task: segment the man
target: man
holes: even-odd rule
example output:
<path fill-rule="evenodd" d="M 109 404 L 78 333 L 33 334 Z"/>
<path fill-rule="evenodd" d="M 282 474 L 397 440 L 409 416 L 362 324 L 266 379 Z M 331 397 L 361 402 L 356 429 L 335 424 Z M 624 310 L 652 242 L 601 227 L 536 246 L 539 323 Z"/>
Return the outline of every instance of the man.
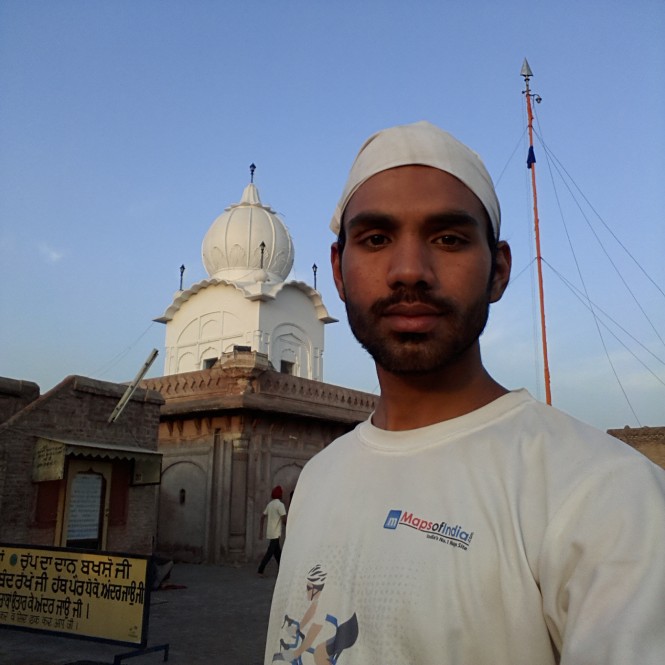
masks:
<path fill-rule="evenodd" d="M 357 638 L 338 660 L 341 664 L 504 665 L 620 665 L 665 663 L 665 473 L 627 445 L 534 400 L 525 390 L 509 391 L 494 380 L 483 367 L 478 339 L 487 321 L 489 305 L 500 299 L 510 278 L 510 247 L 499 239 L 500 210 L 492 182 L 478 155 L 432 124 L 422 122 L 381 131 L 364 144 L 355 160 L 331 226 L 339 237 L 332 247 L 333 276 L 355 336 L 374 358 L 382 394 L 370 419 L 333 443 L 308 463 L 301 475 L 290 511 L 288 538 L 274 595 L 266 651 L 266 663 L 273 662 L 288 616 L 303 616 L 307 607 L 300 590 L 308 572 L 315 564 L 326 570 L 325 592 L 316 611 L 338 617 L 357 616 Z"/>
<path fill-rule="evenodd" d="M 258 568 L 258 574 L 263 577 L 265 568 L 273 555 L 279 568 L 281 554 L 280 539 L 282 532 L 282 526 L 286 521 L 286 509 L 282 501 L 283 491 L 282 487 L 278 485 L 272 489 L 271 496 L 271 500 L 266 506 L 260 520 L 259 533 L 259 537 L 263 538 L 264 530 L 267 520 L 267 528 L 265 532 L 265 538 L 269 541 L 267 550 Z"/>

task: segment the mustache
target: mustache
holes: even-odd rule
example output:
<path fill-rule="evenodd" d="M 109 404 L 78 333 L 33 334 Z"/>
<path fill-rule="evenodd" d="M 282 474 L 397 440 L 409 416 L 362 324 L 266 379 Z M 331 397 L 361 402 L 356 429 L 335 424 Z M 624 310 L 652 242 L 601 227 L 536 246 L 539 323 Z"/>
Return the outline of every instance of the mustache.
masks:
<path fill-rule="evenodd" d="M 427 305 L 433 308 L 440 314 L 447 315 L 455 312 L 457 308 L 450 299 L 433 296 L 426 288 L 412 287 L 403 287 L 396 290 L 386 297 L 379 299 L 372 304 L 370 308 L 371 313 L 376 316 L 381 316 L 385 311 L 389 307 L 400 304 L 411 304 L 418 303 Z"/>

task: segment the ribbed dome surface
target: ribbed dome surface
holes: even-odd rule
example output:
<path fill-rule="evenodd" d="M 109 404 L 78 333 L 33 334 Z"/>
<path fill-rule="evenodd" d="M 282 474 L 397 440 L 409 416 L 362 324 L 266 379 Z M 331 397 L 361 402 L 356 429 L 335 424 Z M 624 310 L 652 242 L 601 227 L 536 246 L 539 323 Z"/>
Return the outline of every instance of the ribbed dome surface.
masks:
<path fill-rule="evenodd" d="M 242 283 L 251 282 L 283 282 L 291 271 L 294 259 L 294 252 L 292 240 L 285 225 L 275 211 L 261 203 L 258 190 L 251 182 L 245 189 L 240 202 L 230 206 L 214 221 L 203 240 L 202 249 L 202 259 L 209 276 Z M 264 242 L 263 256 L 260 248 Z"/>

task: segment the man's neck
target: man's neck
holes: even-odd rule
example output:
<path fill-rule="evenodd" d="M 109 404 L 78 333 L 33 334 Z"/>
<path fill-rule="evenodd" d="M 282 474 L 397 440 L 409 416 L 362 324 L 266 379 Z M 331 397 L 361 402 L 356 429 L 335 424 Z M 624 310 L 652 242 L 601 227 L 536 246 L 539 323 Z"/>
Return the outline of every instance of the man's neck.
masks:
<path fill-rule="evenodd" d="M 398 375 L 389 373 L 377 366 L 377 373 L 381 389 L 381 395 L 373 417 L 373 424 L 382 429 L 397 431 L 415 429 L 461 416 L 482 407 L 509 392 L 490 376 L 482 365 L 479 354 L 477 359 L 463 363 L 466 367 L 447 367 L 431 373 L 415 375 Z"/>

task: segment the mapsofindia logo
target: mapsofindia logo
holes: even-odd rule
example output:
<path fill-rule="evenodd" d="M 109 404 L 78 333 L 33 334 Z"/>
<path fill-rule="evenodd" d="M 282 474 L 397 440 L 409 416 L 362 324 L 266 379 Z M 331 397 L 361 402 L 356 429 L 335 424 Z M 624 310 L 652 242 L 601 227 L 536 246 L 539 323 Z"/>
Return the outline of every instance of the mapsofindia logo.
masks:
<path fill-rule="evenodd" d="M 422 518 L 416 516 L 411 512 L 399 510 L 390 510 L 384 523 L 384 528 L 390 530 L 395 530 L 399 527 L 405 526 L 425 534 L 428 539 L 446 543 L 452 546 L 459 547 L 465 550 L 468 548 L 473 536 L 473 532 L 468 531 L 458 524 L 452 525 L 445 520 L 435 521 Z"/>

